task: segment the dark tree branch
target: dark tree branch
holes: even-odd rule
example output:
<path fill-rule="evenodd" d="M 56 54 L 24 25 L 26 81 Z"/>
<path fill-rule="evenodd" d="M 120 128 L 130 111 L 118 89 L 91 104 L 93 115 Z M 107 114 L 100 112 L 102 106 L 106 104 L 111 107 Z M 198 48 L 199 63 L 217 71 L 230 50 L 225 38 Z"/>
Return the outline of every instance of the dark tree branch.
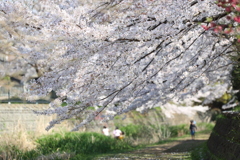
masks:
<path fill-rule="evenodd" d="M 203 17 L 202 19 L 198 20 L 196 19 L 192 21 L 196 23 L 201 23 L 206 22 L 207 18 L 212 18 L 213 21 L 215 21 L 224 17 L 230 13 L 220 13 L 222 14 L 215 15 L 211 17 Z"/>
<path fill-rule="evenodd" d="M 119 38 L 121 39 L 117 39 L 115 42 L 123 43 L 126 42 L 140 42 L 140 40 L 138 39 L 131 39 L 123 38 Z"/>
<path fill-rule="evenodd" d="M 162 22 L 160 22 L 157 24 L 153 26 L 148 27 L 147 30 L 151 31 L 155 29 L 162 24 L 166 24 L 167 22 L 167 20 L 166 20 Z"/>

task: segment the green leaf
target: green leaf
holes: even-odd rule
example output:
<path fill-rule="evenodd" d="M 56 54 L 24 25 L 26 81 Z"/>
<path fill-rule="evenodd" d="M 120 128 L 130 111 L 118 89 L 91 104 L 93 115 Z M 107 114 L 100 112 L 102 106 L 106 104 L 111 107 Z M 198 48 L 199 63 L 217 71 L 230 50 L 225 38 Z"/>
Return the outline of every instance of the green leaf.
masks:
<path fill-rule="evenodd" d="M 213 18 L 211 17 L 207 17 L 206 20 L 206 22 L 212 22 Z"/>

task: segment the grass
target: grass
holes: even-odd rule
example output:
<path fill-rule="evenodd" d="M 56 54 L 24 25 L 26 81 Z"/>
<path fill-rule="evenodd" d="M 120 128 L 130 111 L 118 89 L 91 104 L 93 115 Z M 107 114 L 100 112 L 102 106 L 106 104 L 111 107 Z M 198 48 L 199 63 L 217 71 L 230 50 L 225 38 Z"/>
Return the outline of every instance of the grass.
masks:
<path fill-rule="evenodd" d="M 127 151 L 114 154 L 114 153 L 105 154 L 100 156 L 99 157 L 103 159 L 114 158 L 123 159 L 127 157 L 127 158 L 132 159 L 179 159 L 191 160 L 195 157 L 200 155 L 198 155 L 192 156 L 191 152 L 194 147 L 198 146 L 202 143 L 198 141 L 197 145 L 194 141 L 191 142 L 195 144 L 184 143 L 186 140 L 190 138 L 190 135 L 184 135 L 180 137 L 174 137 L 166 139 L 154 144 L 145 145 L 137 146 L 137 147 Z M 167 152 L 163 154 L 161 154 L 161 148 L 167 148 L 168 144 L 169 144 L 169 148 L 173 148 L 172 149 L 172 152 Z M 205 137 L 206 139 L 206 134 L 198 134 L 197 137 L 201 138 Z M 184 148 L 189 148 L 189 150 L 188 151 L 179 151 L 179 147 L 181 150 L 182 146 Z M 176 148 L 176 143 L 172 144 L 172 142 L 176 142 L 177 141 L 184 141 L 177 144 L 178 148 Z M 197 150 L 193 150 L 196 151 L 197 153 Z M 175 149 L 173 149 L 174 146 Z M 138 152 L 135 151 L 138 150 Z"/>
<path fill-rule="evenodd" d="M 81 159 L 86 160 L 105 155 L 112 154 L 122 153 L 131 151 L 147 147 L 152 142 L 150 141 L 154 136 L 159 138 L 160 142 L 154 145 L 169 143 L 185 137 L 189 137 L 189 133 L 185 134 L 185 133 L 180 137 L 175 136 L 170 138 L 162 135 L 164 131 L 165 132 L 169 133 L 174 131 L 176 133 L 182 132 L 181 130 L 187 129 L 185 125 L 169 127 L 165 126 L 153 126 L 149 125 L 145 126 L 130 124 L 129 125 L 120 127 L 126 134 L 126 138 L 122 141 L 117 141 L 115 138 L 107 137 L 101 134 L 93 132 L 68 132 L 60 130 L 52 132 L 47 134 L 43 133 L 27 132 L 20 124 L 14 133 L 10 134 L 1 135 L 0 142 L 0 158 L 3 157 L 3 159 L 38 159 L 36 158 L 45 159 L 70 159 L 68 160 Z M 201 128 L 205 128 L 204 133 L 210 133 L 213 125 L 205 124 L 199 124 Z M 146 139 L 145 140 L 146 143 L 141 143 L 135 144 L 140 140 Z"/>
<path fill-rule="evenodd" d="M 128 142 L 124 141 L 117 140 L 113 138 L 105 136 L 101 134 L 92 132 L 78 133 L 80 132 L 63 132 L 61 133 L 56 133 L 39 137 L 36 141 L 36 148 L 28 150 L 21 149 L 18 145 L 4 145 L 5 147 L 1 148 L 2 154 L 4 150 L 5 152 L 4 157 L 8 157 L 8 159 L 32 159 L 36 158 L 43 157 L 47 158 L 54 157 L 54 159 L 76 159 L 81 157 L 81 159 L 87 159 L 95 156 L 99 154 L 121 151 L 133 148 Z"/>
<path fill-rule="evenodd" d="M 191 152 L 191 156 L 192 160 L 203 160 L 207 159 L 214 160 L 224 160 L 222 159 L 218 157 L 217 157 L 210 152 L 207 146 L 207 143 L 206 142 L 200 146 L 196 148 Z"/>
<path fill-rule="evenodd" d="M 176 137 L 184 135 L 189 133 L 189 127 L 188 129 L 189 126 L 185 124 L 181 124 L 183 125 L 169 126 L 169 130 L 171 134 L 169 135 L 172 137 Z"/>
<path fill-rule="evenodd" d="M 197 160 L 208 159 L 209 158 L 208 154 L 208 150 L 207 145 L 205 142 L 204 144 L 194 149 L 191 153 L 191 157 L 193 160 Z"/>
<path fill-rule="evenodd" d="M 124 132 L 125 134 L 126 139 L 125 140 L 130 142 L 131 144 L 136 145 L 143 145 L 151 143 L 154 143 L 162 139 L 169 138 L 170 136 L 169 126 L 156 123 L 157 124 L 146 125 L 134 124 L 130 124 L 123 126 L 119 126 L 120 130 Z"/>
<path fill-rule="evenodd" d="M 106 153 L 110 151 L 114 151 L 119 150 L 131 148 L 130 144 L 124 141 L 119 141 L 113 138 L 105 136 L 101 134 L 92 132 L 86 132 L 82 133 L 76 132 L 67 132 L 62 134 L 56 133 L 52 135 L 48 135 L 40 138 L 37 141 L 38 145 L 37 147 L 43 154 L 47 154 L 58 151 L 62 152 L 63 151 L 73 153 L 90 154 L 94 152 L 95 153 Z"/>
<path fill-rule="evenodd" d="M 197 125 L 199 132 L 199 133 L 206 134 L 211 133 L 215 125 L 215 123 L 201 123 L 197 124 Z"/>

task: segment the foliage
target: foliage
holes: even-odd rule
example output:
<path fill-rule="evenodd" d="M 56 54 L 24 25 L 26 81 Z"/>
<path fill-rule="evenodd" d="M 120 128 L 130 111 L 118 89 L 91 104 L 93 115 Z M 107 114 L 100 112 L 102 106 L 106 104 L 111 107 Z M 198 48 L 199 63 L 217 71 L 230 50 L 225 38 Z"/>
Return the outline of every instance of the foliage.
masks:
<path fill-rule="evenodd" d="M 223 96 L 217 99 L 216 100 L 216 101 L 221 102 L 224 104 L 225 104 L 230 101 L 228 100 L 231 100 L 232 96 L 232 95 L 228 93 L 225 93 L 222 95 Z"/>
<path fill-rule="evenodd" d="M 162 125 L 160 128 L 155 126 L 149 126 L 129 124 L 129 125 L 121 127 L 119 128 L 123 131 L 124 131 L 127 137 L 131 137 L 136 140 L 138 138 L 143 138 L 152 137 L 151 133 L 155 130 L 159 133 L 168 132 L 169 134 L 170 132 L 169 137 L 164 137 L 166 138 L 173 137 L 177 137 L 182 136 L 187 134 L 188 136 L 189 132 L 189 126 L 185 124 L 172 126 L 166 125 Z M 198 130 L 199 131 L 202 133 L 211 133 L 211 132 L 215 125 L 214 123 L 206 123 L 202 122 L 197 124 Z"/>
<path fill-rule="evenodd" d="M 171 137 L 176 137 L 185 135 L 189 135 L 190 131 L 189 130 L 189 126 L 185 124 L 181 124 L 183 125 L 169 126 L 168 128 Z M 202 133 L 208 134 L 211 133 L 215 125 L 216 124 L 212 123 L 200 122 L 202 123 L 197 123 L 197 132 Z"/>
<path fill-rule="evenodd" d="M 10 146 L 1 146 L 0 153 L 1 153 L 10 159 L 33 159 L 39 157 L 49 157 L 47 156 L 55 157 L 55 159 L 64 159 L 63 157 L 67 155 L 72 159 L 76 159 L 80 158 L 85 160 L 90 159 L 99 154 L 116 152 L 118 151 L 122 151 L 127 149 L 131 149 L 133 147 L 127 142 L 123 141 L 119 141 L 113 138 L 105 136 L 101 134 L 95 133 L 86 133 L 64 132 L 59 133 L 55 133 L 50 135 L 45 135 L 41 137 L 36 140 L 37 146 L 35 149 L 29 150 L 23 150 L 18 147 L 14 145 Z"/>
<path fill-rule="evenodd" d="M 199 131 L 198 132 L 207 134 L 211 133 L 215 125 L 215 123 L 198 123 L 197 126 L 198 130 L 201 130 Z"/>
<path fill-rule="evenodd" d="M 95 133 L 82 133 L 69 132 L 62 134 L 58 133 L 51 135 L 45 136 L 37 140 L 38 146 L 37 148 L 41 151 L 41 153 L 45 155 L 46 154 L 53 153 L 58 151 L 62 152 L 63 151 L 70 153 L 84 154 L 99 153 L 104 153 L 113 151 L 131 148 L 131 145 L 123 141 L 118 141 L 118 142 L 114 139 L 110 137 L 105 136 L 101 134 Z"/>
<path fill-rule="evenodd" d="M 134 150 L 145 145 L 140 145 L 136 146 L 132 144 L 140 139 L 146 139 L 149 143 L 149 137 L 152 138 L 153 132 L 157 131 L 158 133 L 165 132 L 169 132 L 176 133 L 175 135 L 185 129 L 184 125 L 176 126 L 171 127 L 162 125 L 160 129 L 156 126 L 145 126 L 130 124 L 126 126 L 121 126 L 120 129 L 124 131 L 126 136 L 123 141 L 119 141 L 113 138 L 105 136 L 101 134 L 90 132 L 83 133 L 75 132 L 56 132 L 48 135 L 44 135 L 40 137 L 35 141 L 37 145 L 35 148 L 28 150 L 21 148 L 20 145 L 8 143 L 8 145 L 0 144 L 0 154 L 5 155 L 10 159 L 33 159 L 38 157 L 39 159 L 44 158 L 50 157 L 54 157 L 54 159 L 69 159 L 65 157 L 70 157 L 71 160 L 78 160 L 76 159 L 88 160 L 92 159 L 103 154 L 107 154 L 123 152 L 127 150 Z M 177 138 L 162 137 L 158 144 L 161 144 L 174 141 Z M 198 124 L 203 130 L 208 129 L 212 127 L 206 123 L 200 123 Z M 129 138 L 134 139 L 129 142 Z M 187 131 L 187 137 L 189 134 Z"/>
<path fill-rule="evenodd" d="M 132 143 L 137 145 L 142 144 L 147 144 L 155 142 L 161 140 L 166 139 L 170 137 L 170 131 L 169 126 L 165 124 L 160 124 L 157 123 L 153 124 L 140 124 L 142 125 L 129 124 L 125 126 L 120 126 L 120 129 L 124 132 L 126 137 L 125 138 L 126 140 L 131 142 Z"/>
<path fill-rule="evenodd" d="M 239 90 L 239 66 L 240 36 L 240 1 L 238 0 L 218 0 L 214 2 L 216 3 L 216 5 L 221 8 L 221 12 L 211 17 L 208 17 L 204 19 L 202 19 L 204 24 L 201 26 L 206 30 L 212 30 L 219 35 L 225 38 L 231 39 L 231 42 L 234 47 L 234 49 L 233 54 L 230 54 L 231 60 L 232 60 L 234 65 L 230 75 L 232 82 L 232 86 L 234 90 Z M 240 99 L 240 94 L 239 92 L 237 93 L 232 93 L 232 95 L 236 94 L 237 100 L 233 99 L 233 102 L 229 103 L 228 104 L 228 99 L 232 97 L 223 97 L 217 100 L 221 100 L 222 102 L 227 104 L 221 108 L 226 109 L 230 109 L 235 107 L 238 102 L 236 101 Z"/>
<path fill-rule="evenodd" d="M 161 112 L 162 111 L 161 107 L 154 107 L 154 108 L 156 111 Z"/>
<path fill-rule="evenodd" d="M 209 158 L 209 157 L 207 145 L 205 142 L 204 144 L 203 144 L 200 146 L 194 149 L 191 153 L 191 158 L 194 160 L 210 159 Z"/>
<path fill-rule="evenodd" d="M 239 58 L 237 57 L 235 57 L 235 61 L 237 62 L 234 67 L 231 73 L 232 77 L 231 75 L 232 81 L 232 85 L 235 90 L 239 90 L 240 88 L 240 67 Z M 236 96 L 239 101 L 240 99 L 240 92 L 236 93 Z"/>
<path fill-rule="evenodd" d="M 139 125 L 129 124 L 129 125 L 122 127 L 119 128 L 123 131 L 125 132 L 123 133 L 125 133 L 127 137 L 131 137 L 136 140 L 137 138 L 141 138 L 152 137 L 151 134 L 150 129 L 151 128 L 145 125 Z"/>
<path fill-rule="evenodd" d="M 240 106 L 239 105 L 235 107 L 234 107 L 233 111 L 235 111 L 240 112 Z"/>
<path fill-rule="evenodd" d="M 221 119 L 226 119 L 227 117 L 223 114 L 219 114 L 218 116 L 217 114 L 216 120 Z"/>
<path fill-rule="evenodd" d="M 8 146 L 4 145 L 3 147 L 1 144 L 0 149 L 0 154 L 1 156 L 5 155 L 4 156 L 8 158 L 6 159 L 13 159 L 17 158 L 20 153 L 21 155 L 21 150 L 17 149 L 19 148 L 14 145 L 9 144 L 11 145 Z"/>
<path fill-rule="evenodd" d="M 181 125 L 173 126 L 169 126 L 170 134 L 171 137 L 175 137 L 184 135 L 189 133 L 189 129 L 188 125 L 183 124 Z"/>
<path fill-rule="evenodd" d="M 41 155 L 38 151 L 33 149 L 34 150 L 26 151 L 22 151 L 21 154 L 18 155 L 17 159 L 31 159 L 37 157 Z"/>
<path fill-rule="evenodd" d="M 0 148 L 0 155 L 6 158 L 7 159 L 30 159 L 34 157 L 36 157 L 40 155 L 36 150 L 24 150 L 18 146 L 11 144 L 7 145 L 9 146 L 5 145 L 1 145 Z"/>
<path fill-rule="evenodd" d="M 204 159 L 208 160 L 206 159 L 217 160 L 224 160 L 219 157 L 217 157 L 210 152 L 207 146 L 207 142 L 206 142 L 204 143 L 200 146 L 194 149 L 191 153 L 191 158 L 194 160 L 206 160 Z"/>

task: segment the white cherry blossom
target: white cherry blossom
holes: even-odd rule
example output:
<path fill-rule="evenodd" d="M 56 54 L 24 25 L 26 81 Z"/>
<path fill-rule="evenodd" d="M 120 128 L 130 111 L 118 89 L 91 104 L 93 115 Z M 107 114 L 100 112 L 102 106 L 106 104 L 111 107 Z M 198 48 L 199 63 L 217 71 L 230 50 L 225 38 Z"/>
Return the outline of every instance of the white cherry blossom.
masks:
<path fill-rule="evenodd" d="M 232 50 L 230 40 L 219 37 L 202 29 L 195 21 L 200 20 L 205 17 L 221 13 L 218 7 L 210 0 L 129 0 L 94 0 L 90 1 L 76 0 L 71 1 L 63 0 L 54 1 L 44 0 L 30 0 L 6 1 L 0 1 L 0 11 L 1 53 L 13 59 L 4 64 L 4 71 L 0 70 L 0 75 L 26 73 L 22 80 L 27 84 L 26 98 L 32 100 L 48 95 L 51 91 L 55 91 L 58 98 L 52 102 L 49 109 L 38 114 L 57 114 L 57 119 L 51 122 L 47 130 L 64 120 L 78 116 L 85 118 L 74 130 L 90 122 L 97 115 L 104 110 L 108 110 L 104 116 L 104 120 L 109 120 L 115 115 L 139 108 L 146 109 L 164 104 L 174 98 L 183 99 L 188 96 L 206 92 L 217 93 L 208 98 L 212 100 L 225 92 L 231 83 L 229 77 L 232 67 L 232 63 L 228 56 Z M 38 78 L 32 79 L 33 75 L 27 74 L 34 68 Z M 88 110 L 89 106 L 101 106 L 96 111 Z M 63 107 L 59 106 L 64 102 L 68 105 Z M 226 89 L 218 89 L 224 87 Z"/>

